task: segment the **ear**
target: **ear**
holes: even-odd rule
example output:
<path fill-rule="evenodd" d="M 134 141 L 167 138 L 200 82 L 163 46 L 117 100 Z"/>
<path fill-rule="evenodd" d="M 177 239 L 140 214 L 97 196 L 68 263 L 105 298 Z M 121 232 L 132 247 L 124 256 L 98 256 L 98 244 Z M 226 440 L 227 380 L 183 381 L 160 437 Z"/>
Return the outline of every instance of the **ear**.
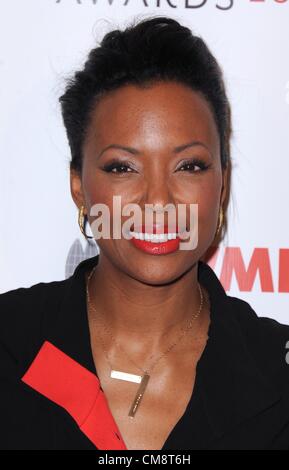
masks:
<path fill-rule="evenodd" d="M 79 171 L 72 169 L 70 171 L 70 189 L 72 198 L 77 207 L 80 208 L 83 204 L 85 207 L 85 201 L 83 192 L 82 185 L 81 175 Z"/>

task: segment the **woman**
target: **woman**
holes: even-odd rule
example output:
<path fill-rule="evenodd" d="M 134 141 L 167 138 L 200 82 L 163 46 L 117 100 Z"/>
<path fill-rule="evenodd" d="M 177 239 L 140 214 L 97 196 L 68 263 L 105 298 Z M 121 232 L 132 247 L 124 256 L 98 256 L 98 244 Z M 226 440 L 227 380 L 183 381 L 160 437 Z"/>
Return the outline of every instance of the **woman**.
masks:
<path fill-rule="evenodd" d="M 97 214 L 91 209 L 100 203 L 109 209 L 109 222 L 113 220 L 113 198 L 121 197 L 121 207 L 136 203 L 144 216 L 147 206 L 159 207 L 197 204 L 198 240 L 194 249 L 180 249 L 181 231 L 176 225 L 174 235 L 167 227 L 167 213 L 161 233 L 158 225 L 130 225 L 131 238 L 110 236 L 97 239 L 100 254 L 81 262 L 69 279 L 12 290 L 0 295 L 1 323 L 1 449 L 157 449 L 289 449 L 289 368 L 285 359 L 289 328 L 271 319 L 258 317 L 247 302 L 227 295 L 214 272 L 204 260 L 207 253 L 220 239 L 229 192 L 230 146 L 230 111 L 220 67 L 201 38 L 171 18 L 157 17 L 144 20 L 121 31 L 117 30 L 107 33 L 100 45 L 91 51 L 83 69 L 70 80 L 60 102 L 72 155 L 70 167 L 72 197 L 79 210 L 79 226 L 87 240 L 86 223 L 92 227 Z M 121 225 L 127 221 L 129 213 L 121 216 Z"/>

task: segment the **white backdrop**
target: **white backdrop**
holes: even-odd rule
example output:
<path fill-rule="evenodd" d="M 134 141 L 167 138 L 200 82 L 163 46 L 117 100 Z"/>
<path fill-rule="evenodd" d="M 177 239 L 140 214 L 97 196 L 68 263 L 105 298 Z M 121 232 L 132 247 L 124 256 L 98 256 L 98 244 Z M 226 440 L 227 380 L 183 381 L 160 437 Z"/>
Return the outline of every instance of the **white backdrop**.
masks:
<path fill-rule="evenodd" d="M 71 198 L 69 186 L 69 150 L 61 117 L 58 99 L 65 86 L 65 79 L 83 64 L 89 51 L 109 30 L 127 25 L 132 19 L 164 14 L 175 18 L 203 37 L 223 68 L 233 115 L 232 159 L 233 163 L 232 194 L 228 213 L 229 231 L 211 265 L 223 283 L 228 294 L 247 300 L 260 316 L 268 316 L 289 324 L 289 227 L 288 212 L 289 190 L 289 141 L 288 134 L 289 112 L 289 0 L 152 0 L 15 0 L 11 2 L 1 0 L 0 9 L 0 154 L 1 162 L 0 185 L 0 255 L 1 259 L 0 292 L 23 286 L 28 287 L 40 281 L 47 282 L 67 278 L 81 260 L 96 253 L 96 248 L 89 251 L 77 225 L 77 211 Z M 229 265 L 235 261 L 231 275 Z"/>

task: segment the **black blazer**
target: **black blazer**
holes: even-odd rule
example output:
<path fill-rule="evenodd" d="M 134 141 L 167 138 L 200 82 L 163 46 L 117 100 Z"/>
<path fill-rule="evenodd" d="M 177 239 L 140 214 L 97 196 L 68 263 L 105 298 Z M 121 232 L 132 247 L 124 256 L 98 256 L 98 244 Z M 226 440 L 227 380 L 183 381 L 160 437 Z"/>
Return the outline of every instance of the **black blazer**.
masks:
<path fill-rule="evenodd" d="M 29 288 L 19 288 L 0 295 L 0 312 L 1 316 L 0 343 L 1 380 L 0 387 L 0 448 L 7 450 L 72 450 L 125 449 L 125 445 L 107 403 L 97 375 L 92 355 L 86 309 L 85 271 L 92 268 L 99 259 L 98 255 L 79 263 L 72 276 L 65 280 L 45 283 L 41 282 Z M 162 449 L 192 450 L 197 449 L 289 449 L 289 366 L 286 361 L 286 344 L 289 339 L 289 326 L 283 325 L 272 319 L 258 317 L 248 303 L 238 298 L 227 295 L 213 270 L 205 263 L 199 261 L 198 276 L 200 282 L 209 292 L 211 304 L 211 320 L 207 345 L 197 365 L 195 385 L 192 395 L 184 414 L 168 435 Z"/>

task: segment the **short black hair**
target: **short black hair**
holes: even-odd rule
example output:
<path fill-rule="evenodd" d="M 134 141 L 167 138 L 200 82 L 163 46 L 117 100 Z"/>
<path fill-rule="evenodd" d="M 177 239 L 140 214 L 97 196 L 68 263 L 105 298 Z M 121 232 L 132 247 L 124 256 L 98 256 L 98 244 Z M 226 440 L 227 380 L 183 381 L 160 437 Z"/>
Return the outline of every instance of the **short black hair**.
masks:
<path fill-rule="evenodd" d="M 82 148 L 90 120 L 91 113 L 97 102 L 105 93 L 119 88 L 124 85 L 133 84 L 141 87 L 145 87 L 161 81 L 172 81 L 187 85 L 194 91 L 201 93 L 208 102 L 213 113 L 219 134 L 221 161 L 222 168 L 226 168 L 230 159 L 231 116 L 229 103 L 227 98 L 222 71 L 217 61 L 201 37 L 194 35 L 190 29 L 182 25 L 175 19 L 163 16 L 153 16 L 131 24 L 123 30 L 116 29 L 105 34 L 99 46 L 93 48 L 90 52 L 82 70 L 76 71 L 73 77 L 68 79 L 64 94 L 59 98 L 64 123 L 71 152 L 70 168 L 81 172 L 82 166 Z"/>

